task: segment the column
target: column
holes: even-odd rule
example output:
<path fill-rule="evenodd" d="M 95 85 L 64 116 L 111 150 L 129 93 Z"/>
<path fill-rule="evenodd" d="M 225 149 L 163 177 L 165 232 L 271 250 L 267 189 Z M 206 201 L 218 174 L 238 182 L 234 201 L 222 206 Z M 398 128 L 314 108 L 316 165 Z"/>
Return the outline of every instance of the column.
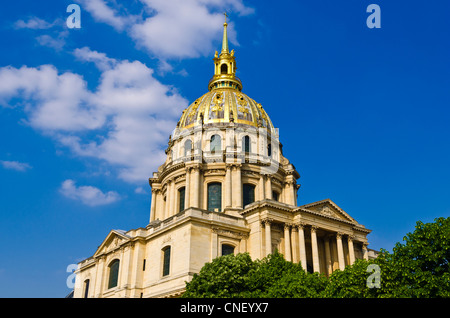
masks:
<path fill-rule="evenodd" d="M 169 217 L 169 214 L 171 202 L 171 183 L 172 183 L 169 179 L 166 184 L 167 184 L 166 189 L 166 197 L 165 208 L 164 213 L 163 220 Z"/>
<path fill-rule="evenodd" d="M 168 217 L 169 217 L 175 214 L 175 213 L 176 193 L 174 192 L 176 191 L 175 186 L 175 182 L 174 179 L 171 183 L 170 196 L 169 207 L 170 205 L 169 212 Z"/>
<path fill-rule="evenodd" d="M 350 265 L 351 265 L 355 262 L 355 258 L 353 242 L 354 237 L 352 236 L 348 236 L 348 245 L 349 253 Z"/>
<path fill-rule="evenodd" d="M 325 261 L 327 274 L 330 275 L 332 274 L 332 266 L 330 248 L 330 242 L 329 237 L 325 237 L 324 239 L 325 251 Z"/>
<path fill-rule="evenodd" d="M 285 259 L 288 261 L 292 261 L 291 250 L 290 230 L 291 225 L 287 223 L 284 224 L 284 228 L 285 250 Z"/>
<path fill-rule="evenodd" d="M 337 233 L 336 238 L 337 245 L 338 257 L 339 268 L 340 270 L 344 270 L 345 268 L 345 262 L 343 249 L 342 238 L 342 233 Z"/>
<path fill-rule="evenodd" d="M 292 247 L 291 249 L 292 253 L 292 262 L 297 263 L 299 262 L 298 247 L 297 243 L 298 233 L 297 225 L 292 225 L 291 241 Z"/>
<path fill-rule="evenodd" d="M 267 256 L 272 253 L 272 248 L 271 229 L 271 220 L 269 219 L 264 219 L 263 222 L 265 226 L 265 238 L 266 256 Z"/>
<path fill-rule="evenodd" d="M 316 233 L 317 227 L 313 226 L 311 228 L 311 235 L 312 249 L 313 267 L 313 271 L 316 272 L 320 273 L 320 268 L 319 259 L 318 248 L 317 237 Z"/>
<path fill-rule="evenodd" d="M 188 168 L 186 169 L 185 184 L 185 209 L 189 208 L 190 206 L 190 168 Z"/>
<path fill-rule="evenodd" d="M 151 201 L 150 218 L 150 222 L 154 221 L 155 220 L 156 206 L 157 194 L 157 190 L 152 188 L 151 190 L 152 194 Z"/>
<path fill-rule="evenodd" d="M 211 244 L 210 251 L 211 249 L 210 259 L 212 260 L 218 257 L 220 252 L 218 249 L 218 231 L 219 229 L 215 227 L 213 227 L 211 233 Z"/>
<path fill-rule="evenodd" d="M 306 250 L 304 232 L 304 224 L 300 223 L 299 225 L 298 223 L 298 235 L 299 241 L 300 259 L 301 265 L 304 270 L 307 271 L 307 267 Z"/>
<path fill-rule="evenodd" d="M 259 185 L 259 200 L 264 200 L 265 198 L 265 189 L 264 182 L 265 184 L 264 175 L 261 174 L 260 176 Z"/>
<path fill-rule="evenodd" d="M 287 181 L 285 184 L 285 202 L 288 204 L 293 205 L 293 194 L 292 187 L 293 189 L 293 184 L 291 181 Z"/>
<path fill-rule="evenodd" d="M 90 282 L 90 284 L 95 283 L 94 288 L 94 297 L 96 298 L 100 298 L 102 294 L 103 290 L 103 283 L 105 275 L 104 274 L 105 260 L 105 256 L 103 256 L 97 260 L 96 261 L 96 267 L 95 282 Z"/>
<path fill-rule="evenodd" d="M 269 199 L 273 199 L 272 192 L 272 182 L 271 178 L 272 179 L 270 175 L 266 175 L 267 178 L 266 183 L 266 198 Z"/>
<path fill-rule="evenodd" d="M 242 189 L 241 168 L 241 164 L 234 165 L 235 173 L 232 181 L 233 185 L 233 191 L 235 195 L 233 196 L 235 203 L 234 207 L 237 208 L 242 208 Z"/>
<path fill-rule="evenodd" d="M 295 184 L 293 186 L 293 205 L 297 206 L 297 197 L 299 185 Z"/>
<path fill-rule="evenodd" d="M 367 249 L 368 243 L 364 242 L 362 245 L 363 257 L 366 260 L 370 259 L 368 257 L 368 251 Z"/>
<path fill-rule="evenodd" d="M 232 166 L 227 164 L 226 167 L 225 186 L 225 207 L 232 207 Z"/>
<path fill-rule="evenodd" d="M 194 167 L 191 169 L 193 169 L 191 174 L 192 178 L 192 189 L 193 199 L 191 205 L 191 206 L 196 208 L 200 208 L 199 196 L 200 192 L 200 168 L 198 167 Z"/>
<path fill-rule="evenodd" d="M 129 271 L 130 275 L 130 280 L 129 284 L 132 286 L 137 286 L 132 291 L 129 297 L 134 298 L 138 297 L 140 293 L 139 288 L 142 288 L 144 277 L 145 271 L 141 270 L 132 270 L 133 267 L 138 268 L 139 263 L 142 267 L 144 259 L 144 248 L 140 242 L 136 240 L 134 247 L 132 251 L 132 259 L 130 262 L 130 267 Z"/>
<path fill-rule="evenodd" d="M 125 286 L 129 284 L 128 279 L 131 272 L 130 269 L 131 245 L 127 245 L 122 247 L 121 248 L 121 256 L 119 270 L 118 287 L 120 288 Z M 122 296 L 126 298 L 126 294 Z"/>

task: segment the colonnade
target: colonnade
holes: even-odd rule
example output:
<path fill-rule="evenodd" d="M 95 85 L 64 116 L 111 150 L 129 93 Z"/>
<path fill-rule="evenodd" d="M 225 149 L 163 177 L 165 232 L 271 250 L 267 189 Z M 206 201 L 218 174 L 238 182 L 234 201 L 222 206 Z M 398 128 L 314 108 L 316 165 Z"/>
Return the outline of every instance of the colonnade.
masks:
<path fill-rule="evenodd" d="M 305 231 L 310 231 L 312 264 L 313 272 L 321 272 L 321 262 L 325 262 L 326 273 L 331 274 L 333 270 L 332 261 L 337 261 L 339 270 L 344 270 L 346 265 L 343 240 L 346 239 L 347 243 L 349 265 L 354 264 L 355 258 L 354 246 L 353 242 L 355 238 L 351 235 L 346 235 L 339 232 L 329 232 L 322 236 L 324 244 L 324 259 L 319 257 L 319 247 L 317 233 L 318 227 L 314 225 L 307 225 L 303 223 L 292 224 L 290 223 L 276 223 L 284 226 L 284 250 L 282 252 L 286 260 L 301 263 L 303 269 L 307 270 L 307 249 L 305 237 Z M 264 229 L 265 249 L 265 257 L 273 252 L 272 243 L 272 228 L 274 220 L 267 218 L 260 223 Z M 368 260 L 367 243 L 362 242 L 362 254 L 364 259 Z M 334 240 L 337 247 L 337 259 L 333 255 L 331 246 L 331 240 Z"/>
<path fill-rule="evenodd" d="M 243 177 L 242 164 L 238 163 L 227 163 L 225 167 L 225 175 L 221 183 L 223 188 L 222 192 L 224 196 L 223 203 L 223 208 L 228 208 L 243 209 Z M 150 222 L 157 218 L 164 219 L 170 217 L 178 212 L 177 201 L 178 203 L 176 178 L 167 179 L 164 194 L 162 189 L 152 187 L 152 195 L 150 217 Z M 258 173 L 260 179 L 253 185 L 257 186 L 258 191 L 255 195 L 255 200 L 274 199 L 273 194 L 274 188 L 281 188 L 281 192 L 277 190 L 279 192 L 278 201 L 296 206 L 297 204 L 297 184 L 288 176 L 284 182 L 277 180 L 278 186 L 273 187 L 274 177 L 270 174 L 264 174 Z M 185 190 L 184 204 L 185 208 L 191 207 L 198 208 L 207 208 L 202 206 L 201 197 L 203 170 L 201 164 L 185 166 L 185 180 L 184 184 Z"/>

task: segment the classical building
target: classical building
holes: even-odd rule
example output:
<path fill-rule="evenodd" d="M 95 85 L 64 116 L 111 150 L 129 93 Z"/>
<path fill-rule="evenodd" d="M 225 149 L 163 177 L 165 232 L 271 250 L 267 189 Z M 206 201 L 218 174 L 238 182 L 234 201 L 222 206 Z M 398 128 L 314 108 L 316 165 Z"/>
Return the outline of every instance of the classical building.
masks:
<path fill-rule="evenodd" d="M 357 259 L 371 257 L 366 236 L 371 232 L 329 199 L 298 206 L 297 195 L 299 174 L 292 163 L 284 157 L 278 134 L 263 106 L 242 92 L 243 85 L 237 76 L 234 50 L 228 51 L 227 25 L 225 21 L 222 50 L 214 56 L 214 74 L 208 85 L 208 92 L 196 100 L 184 111 L 168 143 L 166 160 L 149 180 L 152 192 L 149 224 L 144 227 L 127 231 L 112 230 L 98 248 L 93 256 L 79 263 L 73 297 L 176 297 L 183 293 L 186 283 L 208 262 L 224 254 L 248 252 L 253 259 L 260 259 L 278 249 L 288 261 L 299 262 L 306 271 L 329 274 L 352 263 Z"/>

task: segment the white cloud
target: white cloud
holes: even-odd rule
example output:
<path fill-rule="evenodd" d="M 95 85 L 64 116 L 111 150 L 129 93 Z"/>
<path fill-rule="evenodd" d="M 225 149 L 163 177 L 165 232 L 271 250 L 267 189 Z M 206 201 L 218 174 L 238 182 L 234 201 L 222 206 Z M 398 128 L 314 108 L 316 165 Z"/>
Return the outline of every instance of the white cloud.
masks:
<path fill-rule="evenodd" d="M 79 0 L 83 7 L 98 21 L 111 25 L 117 30 L 126 31 L 137 44 L 150 52 L 160 59 L 185 58 L 199 57 L 211 54 L 213 47 L 213 42 L 219 43 L 223 28 L 224 17 L 222 13 L 225 9 L 239 15 L 247 15 L 253 13 L 253 9 L 244 5 L 242 0 L 139 0 L 150 16 L 144 17 L 121 12 L 117 4 L 113 4 L 103 0 Z M 233 22 L 228 24 L 228 34 L 231 42 L 238 46 Z"/>
<path fill-rule="evenodd" d="M 64 47 L 66 44 L 66 40 L 65 40 L 68 35 L 68 31 L 61 31 L 63 32 L 58 32 L 55 36 L 47 35 L 49 34 L 41 35 L 36 37 L 36 40 L 40 45 L 49 47 L 54 49 L 57 51 L 61 51 Z"/>
<path fill-rule="evenodd" d="M 137 187 L 134 192 L 137 194 L 147 194 L 147 192 L 143 189 L 145 188 L 139 187 Z"/>
<path fill-rule="evenodd" d="M 20 20 L 16 21 L 14 25 L 15 28 L 20 29 L 48 29 L 52 27 L 57 23 L 58 23 L 58 20 L 53 21 L 55 22 L 50 23 L 37 17 L 31 17 L 28 21 Z"/>
<path fill-rule="evenodd" d="M 189 58 L 208 55 L 214 49 L 213 42 L 221 38 L 223 27 L 222 25 L 224 21 L 223 10 L 230 9 L 236 11 L 240 14 L 248 14 L 252 12 L 252 9 L 245 7 L 240 0 L 225 0 L 221 1 L 213 0 L 174 0 L 170 1 L 162 0 L 142 0 L 149 10 L 153 10 L 156 14 L 146 19 L 141 23 L 137 23 L 133 25 L 130 31 L 131 37 L 140 45 L 158 57 L 169 58 Z M 236 34 L 233 23 L 229 23 L 228 30 L 230 40 L 237 46 Z"/>
<path fill-rule="evenodd" d="M 102 71 L 99 83 L 94 91 L 89 90 L 82 76 L 69 72 L 60 74 L 53 65 L 44 65 L 36 68 L 24 67 L 19 69 L 11 67 L 0 68 L 0 106 L 18 106 L 15 104 L 9 105 L 19 96 L 25 104 L 26 121 L 33 127 L 46 133 L 81 157 L 91 157 L 103 160 L 117 169 L 117 176 L 130 183 L 145 181 L 165 160 L 165 150 L 168 138 L 181 115 L 181 111 L 188 106 L 188 102 L 169 86 L 163 85 L 153 77 L 153 70 L 140 62 L 121 61 L 109 58 L 104 54 L 85 48 L 73 52 L 79 59 L 95 63 Z"/>
<path fill-rule="evenodd" d="M 69 34 L 67 29 L 61 29 L 65 25 L 62 19 L 58 18 L 51 23 L 37 17 L 32 17 L 27 21 L 19 20 L 14 23 L 14 28 L 19 29 L 46 30 L 50 33 L 37 36 L 36 40 L 40 45 L 49 47 L 54 49 L 57 51 L 61 51 L 66 43 L 66 38 Z M 58 30 L 48 30 L 55 27 Z"/>
<path fill-rule="evenodd" d="M 115 202 L 121 199 L 120 195 L 116 191 L 111 191 L 104 193 L 99 189 L 95 187 L 91 186 L 77 186 L 73 180 L 69 179 L 63 182 L 61 186 L 60 191 L 63 195 L 71 199 L 78 200 L 84 204 L 90 206 L 97 206 L 110 204 Z"/>
<path fill-rule="evenodd" d="M 56 68 L 52 65 L 43 65 L 36 68 L 31 68 L 24 66 L 19 69 L 9 66 L 0 68 L 0 105 L 7 105 L 9 100 L 14 97 L 18 97 L 33 102 L 25 107 L 25 112 L 28 113 L 28 123 L 32 126 L 44 130 L 78 131 L 82 130 L 99 128 L 104 124 L 105 120 L 104 114 L 95 107 L 89 104 L 89 100 L 93 94 L 86 89 L 86 84 L 82 77 L 76 74 L 68 72 L 59 75 Z"/>
<path fill-rule="evenodd" d="M 6 169 L 9 169 L 23 172 L 32 168 L 28 163 L 23 163 L 16 161 L 4 161 L 0 160 L 0 164 Z"/>
<path fill-rule="evenodd" d="M 87 10 L 97 21 L 105 23 L 114 27 L 115 29 L 120 31 L 130 24 L 132 24 L 138 17 L 127 13 L 120 15 L 117 9 L 110 6 L 107 1 L 101 0 L 77 0 L 81 5 L 83 10 Z"/>
<path fill-rule="evenodd" d="M 117 60 L 112 58 L 107 57 L 105 53 L 98 53 L 100 52 L 90 50 L 88 47 L 84 47 L 80 49 L 79 48 L 75 49 L 73 53 L 78 59 L 83 61 L 96 63 L 95 64 L 98 69 L 103 71 L 108 70 L 112 68 L 117 64 Z"/>

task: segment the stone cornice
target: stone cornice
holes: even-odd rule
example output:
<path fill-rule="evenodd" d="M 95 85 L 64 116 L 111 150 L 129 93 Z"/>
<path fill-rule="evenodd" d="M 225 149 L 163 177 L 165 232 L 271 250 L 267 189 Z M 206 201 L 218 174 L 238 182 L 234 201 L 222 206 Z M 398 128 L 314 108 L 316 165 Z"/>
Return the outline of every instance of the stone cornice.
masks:
<path fill-rule="evenodd" d="M 186 164 L 183 162 L 180 163 L 175 164 L 168 166 L 170 167 L 165 167 L 165 168 L 158 176 L 158 178 L 149 178 L 152 182 L 156 182 L 161 183 L 164 178 L 171 173 L 179 169 L 185 168 Z M 183 172 L 185 172 L 184 169 Z M 152 181 L 154 180 L 156 181 Z"/>
<path fill-rule="evenodd" d="M 264 199 L 266 200 L 258 201 L 255 202 L 249 205 L 251 206 L 241 212 L 241 215 L 245 216 L 247 214 L 254 211 L 255 210 L 262 208 L 270 207 L 280 211 L 290 212 L 294 212 L 293 211 L 295 207 L 276 201 L 268 199 Z"/>

